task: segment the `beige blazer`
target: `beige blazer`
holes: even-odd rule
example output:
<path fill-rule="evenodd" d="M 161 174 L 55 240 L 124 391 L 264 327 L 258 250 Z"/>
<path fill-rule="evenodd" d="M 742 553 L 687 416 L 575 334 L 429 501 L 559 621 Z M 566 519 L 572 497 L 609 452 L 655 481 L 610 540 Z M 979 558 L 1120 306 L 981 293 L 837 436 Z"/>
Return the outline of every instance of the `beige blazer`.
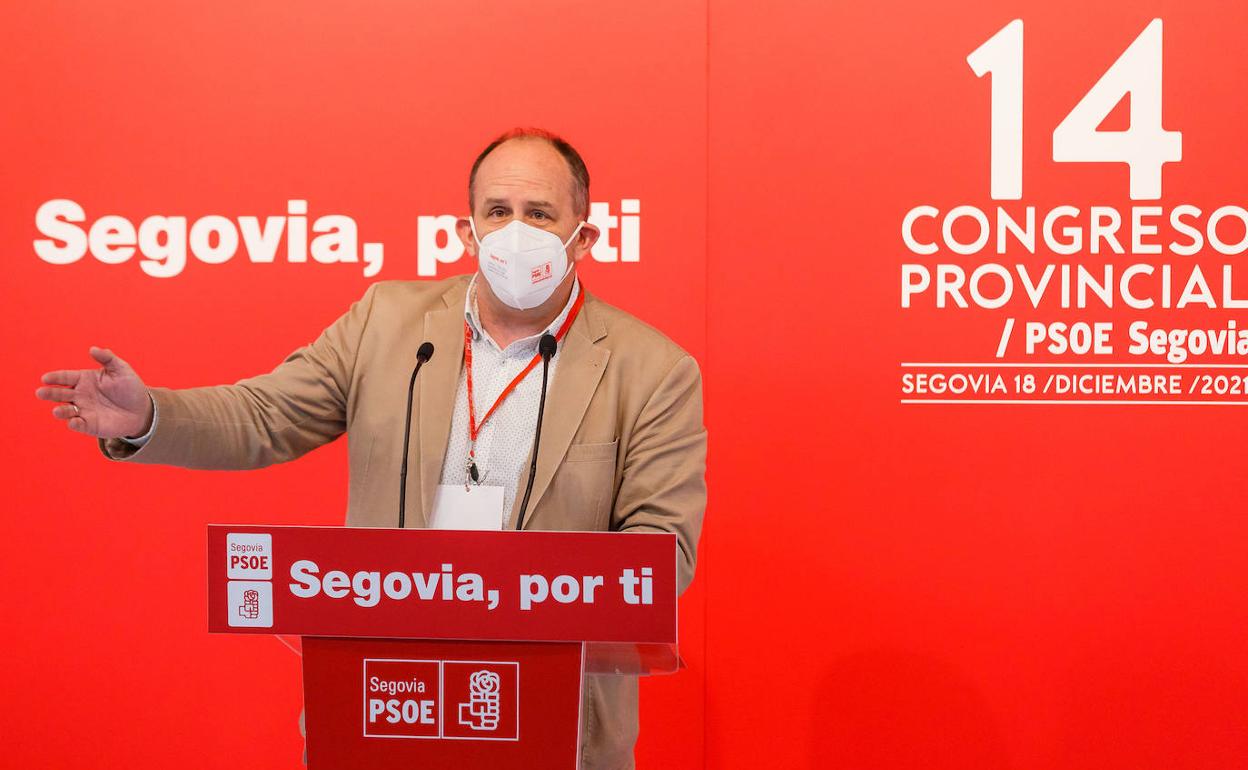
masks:
<path fill-rule="evenodd" d="M 349 437 L 348 526 L 396 526 L 406 391 L 417 346 L 426 339 L 435 345 L 435 354 L 418 376 L 407 490 L 407 523 L 414 528 L 426 526 L 441 473 L 463 357 L 464 304 L 468 275 L 437 281 L 382 281 L 375 284 L 312 343 L 293 352 L 271 372 L 227 385 L 182 389 L 150 388 L 159 414 L 153 437 L 139 450 L 119 439 L 100 440 L 101 451 L 112 459 L 204 469 L 249 469 L 292 460 L 346 432 Z M 525 529 L 674 532 L 680 548 L 678 584 L 682 592 L 692 579 L 706 496 L 704 477 L 706 444 L 700 373 L 696 361 L 659 331 L 587 293 L 583 308 L 565 338 L 548 395 L 538 462 Z M 585 770 L 630 768 L 637 731 L 637 678 L 628 676 L 587 676 L 582 721 Z M 522 490 L 527 480 L 527 468 L 518 484 Z"/>

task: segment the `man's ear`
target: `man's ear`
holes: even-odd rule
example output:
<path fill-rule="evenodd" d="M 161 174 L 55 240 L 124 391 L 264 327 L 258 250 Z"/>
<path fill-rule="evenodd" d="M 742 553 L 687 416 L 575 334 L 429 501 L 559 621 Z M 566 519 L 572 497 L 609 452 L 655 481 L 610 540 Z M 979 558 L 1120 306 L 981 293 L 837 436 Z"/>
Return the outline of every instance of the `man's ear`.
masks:
<path fill-rule="evenodd" d="M 462 243 L 466 252 L 473 258 L 477 258 L 477 244 L 473 236 L 471 224 L 468 217 L 462 217 L 457 219 L 455 227 L 456 232 Z"/>
<path fill-rule="evenodd" d="M 593 246 L 601 235 L 600 229 L 590 223 L 586 222 L 581 228 L 576 237 L 569 246 L 570 255 L 574 262 L 579 262 L 586 256 L 590 254 Z"/>

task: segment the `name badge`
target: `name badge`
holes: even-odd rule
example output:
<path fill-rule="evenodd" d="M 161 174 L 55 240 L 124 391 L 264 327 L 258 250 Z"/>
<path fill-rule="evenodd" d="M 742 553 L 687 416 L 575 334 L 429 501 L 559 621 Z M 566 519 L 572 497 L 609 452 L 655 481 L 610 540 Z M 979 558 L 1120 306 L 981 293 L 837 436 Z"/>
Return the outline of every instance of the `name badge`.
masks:
<path fill-rule="evenodd" d="M 428 527 L 436 529 L 478 530 L 498 530 L 502 529 L 504 490 L 502 486 L 473 485 L 451 484 L 438 486 L 435 492 L 432 515 Z"/>

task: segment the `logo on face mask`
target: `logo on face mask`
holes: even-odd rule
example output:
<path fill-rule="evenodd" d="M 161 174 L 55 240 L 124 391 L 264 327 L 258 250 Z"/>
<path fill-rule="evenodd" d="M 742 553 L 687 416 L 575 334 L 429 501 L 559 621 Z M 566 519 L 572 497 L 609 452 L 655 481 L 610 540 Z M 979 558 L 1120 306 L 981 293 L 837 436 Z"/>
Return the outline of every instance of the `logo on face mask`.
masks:
<path fill-rule="evenodd" d="M 549 262 L 541 266 L 532 269 L 531 274 L 531 283 L 535 284 L 549 279 L 553 276 L 552 266 Z"/>

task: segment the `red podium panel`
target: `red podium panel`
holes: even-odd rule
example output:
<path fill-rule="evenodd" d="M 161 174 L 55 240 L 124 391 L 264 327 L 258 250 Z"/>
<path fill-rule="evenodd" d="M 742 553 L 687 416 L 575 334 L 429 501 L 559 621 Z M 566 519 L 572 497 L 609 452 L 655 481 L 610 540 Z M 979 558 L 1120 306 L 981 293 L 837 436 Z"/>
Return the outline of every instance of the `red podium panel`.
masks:
<path fill-rule="evenodd" d="M 493 770 L 521 770 L 577 767 L 583 644 L 560 642 L 471 642 L 325 638 L 307 637 L 303 644 L 309 766 L 346 770 L 384 768 L 489 768 Z"/>
<path fill-rule="evenodd" d="M 676 615 L 676 536 L 650 533 L 494 532 L 326 527 L 211 526 L 208 532 L 208 623 L 210 632 L 301 634 L 309 770 L 391 769 L 421 767 L 529 770 L 579 767 L 581 684 L 584 673 L 669 673 L 678 669 Z"/>

